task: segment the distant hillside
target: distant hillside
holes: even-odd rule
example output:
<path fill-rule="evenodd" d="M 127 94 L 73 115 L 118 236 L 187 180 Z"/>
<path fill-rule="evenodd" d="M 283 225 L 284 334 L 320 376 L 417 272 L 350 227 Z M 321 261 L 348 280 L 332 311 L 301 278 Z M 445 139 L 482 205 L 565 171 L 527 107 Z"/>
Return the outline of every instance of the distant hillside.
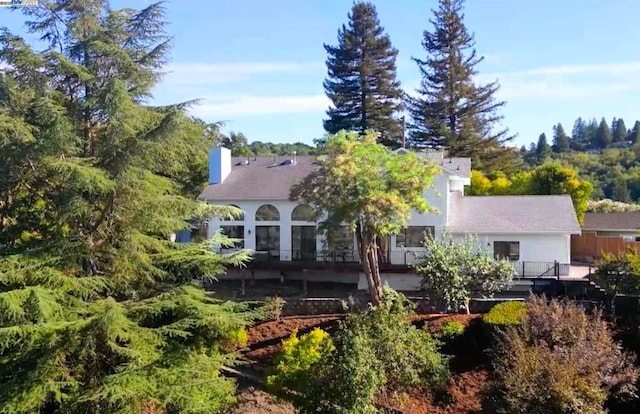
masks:
<path fill-rule="evenodd" d="M 593 200 L 607 198 L 615 201 L 636 202 L 640 200 L 640 121 L 636 120 L 632 128 L 627 128 L 623 119 L 615 117 L 610 124 L 603 117 L 599 123 L 595 118 L 588 122 L 579 117 L 575 122 L 570 136 L 559 123 L 553 127 L 553 135 L 549 141 L 545 133 L 541 134 L 536 143 L 530 144 L 529 149 L 523 146 L 520 152 L 526 164 L 533 167 L 549 161 L 558 160 L 563 164 L 576 170 L 580 178 L 590 181 L 594 188 L 592 195 Z"/>

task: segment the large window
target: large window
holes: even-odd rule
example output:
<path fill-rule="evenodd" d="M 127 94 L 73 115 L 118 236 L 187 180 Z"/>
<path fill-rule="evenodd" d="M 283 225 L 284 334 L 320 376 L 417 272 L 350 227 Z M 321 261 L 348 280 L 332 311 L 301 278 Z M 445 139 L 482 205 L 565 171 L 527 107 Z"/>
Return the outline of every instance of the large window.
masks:
<path fill-rule="evenodd" d="M 223 234 L 232 239 L 239 239 L 234 242 L 234 248 L 244 248 L 244 226 L 220 226 L 221 230 Z"/>
<path fill-rule="evenodd" d="M 329 231 L 327 235 L 327 243 L 329 250 L 354 250 L 354 235 L 347 226 L 340 226 L 342 227 L 335 228 Z"/>
<path fill-rule="evenodd" d="M 256 251 L 263 251 L 269 252 L 272 257 L 280 255 L 280 226 L 256 226 L 255 230 L 256 244 Z"/>
<path fill-rule="evenodd" d="M 291 230 L 292 234 L 292 250 L 293 248 L 292 256 L 293 260 L 315 260 L 316 256 L 316 226 L 292 226 Z"/>
<path fill-rule="evenodd" d="M 240 212 L 240 214 L 236 216 L 230 217 L 229 216 L 223 217 L 220 219 L 223 221 L 244 221 L 244 213 L 242 212 Z M 231 204 L 230 207 L 234 207 L 240 210 L 240 208 L 236 205 Z"/>
<path fill-rule="evenodd" d="M 520 257 L 520 251 L 519 242 L 515 241 L 495 241 L 493 251 L 494 249 L 494 259 L 507 259 L 511 261 L 518 261 Z"/>
<path fill-rule="evenodd" d="M 265 204 L 260 207 L 256 212 L 255 217 L 256 221 L 280 221 L 280 215 L 278 209 L 274 206 L 269 204 Z"/>
<path fill-rule="evenodd" d="M 422 247 L 424 241 L 427 236 L 432 237 L 434 234 L 434 226 L 408 226 L 400 231 L 396 236 L 396 247 Z"/>
<path fill-rule="evenodd" d="M 299 205 L 295 207 L 290 218 L 294 221 L 307 221 L 312 222 L 315 218 L 315 212 L 313 208 L 307 205 Z"/>

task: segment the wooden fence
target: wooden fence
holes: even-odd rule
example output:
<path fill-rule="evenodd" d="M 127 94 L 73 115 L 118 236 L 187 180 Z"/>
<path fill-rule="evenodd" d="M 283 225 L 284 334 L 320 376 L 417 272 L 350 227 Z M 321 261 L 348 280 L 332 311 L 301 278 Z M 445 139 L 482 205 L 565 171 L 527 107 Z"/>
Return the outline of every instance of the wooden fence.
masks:
<path fill-rule="evenodd" d="M 611 253 L 615 254 L 626 251 L 630 248 L 640 251 L 640 242 L 628 241 L 620 236 L 599 236 L 594 232 L 584 232 L 580 235 L 571 235 L 571 252 L 572 260 L 579 260 L 587 258 L 600 259 L 606 253 Z"/>

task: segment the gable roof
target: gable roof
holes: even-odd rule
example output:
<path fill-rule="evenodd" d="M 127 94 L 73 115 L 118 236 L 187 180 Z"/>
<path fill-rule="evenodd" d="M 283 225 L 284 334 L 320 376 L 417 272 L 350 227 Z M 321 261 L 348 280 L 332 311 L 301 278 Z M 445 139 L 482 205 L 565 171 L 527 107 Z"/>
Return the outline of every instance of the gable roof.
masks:
<path fill-rule="evenodd" d="M 565 195 L 499 196 L 470 196 L 464 197 L 459 193 L 451 193 L 449 205 L 449 225 L 447 230 L 452 233 L 491 234 L 542 234 L 546 233 L 565 234 L 580 234 L 580 228 L 570 196 Z"/>
<path fill-rule="evenodd" d="M 470 178 L 471 174 L 471 158 L 460 158 L 456 157 L 450 158 L 445 158 L 442 153 L 432 152 L 418 152 L 417 154 L 421 157 L 433 161 L 445 171 L 462 178 Z"/>
<path fill-rule="evenodd" d="M 586 230 L 605 231 L 609 230 L 616 231 L 621 231 L 640 232 L 640 212 L 611 212 L 609 213 L 585 213 L 582 229 Z"/>
<path fill-rule="evenodd" d="M 296 165 L 286 164 L 291 158 L 287 156 L 266 156 L 261 157 L 232 157 L 231 162 L 232 166 L 230 174 L 222 183 L 209 185 L 205 189 L 200 195 L 200 199 L 211 201 L 259 200 L 288 200 L 291 187 L 305 178 L 314 168 L 314 156 L 296 156 Z M 470 158 L 443 158 L 441 153 L 416 153 L 423 158 L 434 160 L 445 172 L 465 178 L 470 178 Z"/>
<path fill-rule="evenodd" d="M 208 185 L 198 198 L 213 201 L 256 200 L 288 200 L 290 189 L 293 185 L 305 178 L 314 168 L 312 156 L 297 156 L 295 165 L 286 162 L 291 158 L 283 156 L 270 156 L 266 157 L 232 157 L 232 163 L 231 172 L 221 184 Z M 248 160 L 248 164 L 244 163 Z"/>

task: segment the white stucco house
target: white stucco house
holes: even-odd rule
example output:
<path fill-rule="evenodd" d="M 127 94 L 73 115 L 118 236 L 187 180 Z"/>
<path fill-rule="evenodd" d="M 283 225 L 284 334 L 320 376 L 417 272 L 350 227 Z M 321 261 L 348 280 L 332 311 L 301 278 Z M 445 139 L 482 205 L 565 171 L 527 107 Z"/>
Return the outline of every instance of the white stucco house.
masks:
<path fill-rule="evenodd" d="M 423 157 L 438 164 L 442 172 L 435 177 L 433 188 L 424 193 L 430 204 L 438 209 L 438 213 L 412 214 L 404 231 L 379 241 L 381 262 L 390 266 L 407 266 L 414 262 L 426 232 L 440 238 L 444 231 L 457 236 L 474 235 L 485 250 L 495 257 L 506 257 L 513 262 L 519 274 L 538 275 L 549 270 L 549 265 L 560 263 L 560 272 L 568 272 L 570 260 L 570 236 L 581 232 L 570 196 L 464 196 L 464 187 L 470 184 L 471 163 L 469 158 L 444 158 L 442 153 L 420 153 Z M 335 263 L 357 263 L 358 257 L 354 236 L 344 229 L 328 236 L 319 234 L 310 207 L 289 201 L 289 192 L 292 185 L 301 180 L 313 170 L 313 156 L 273 157 L 232 157 L 227 148 L 215 148 L 210 151 L 209 184 L 199 198 L 211 204 L 235 205 L 243 211 L 243 216 L 230 221 L 213 217 L 202 231 L 200 237 L 210 237 L 218 230 L 241 241 L 237 246 L 255 251 L 255 261 Z"/>

